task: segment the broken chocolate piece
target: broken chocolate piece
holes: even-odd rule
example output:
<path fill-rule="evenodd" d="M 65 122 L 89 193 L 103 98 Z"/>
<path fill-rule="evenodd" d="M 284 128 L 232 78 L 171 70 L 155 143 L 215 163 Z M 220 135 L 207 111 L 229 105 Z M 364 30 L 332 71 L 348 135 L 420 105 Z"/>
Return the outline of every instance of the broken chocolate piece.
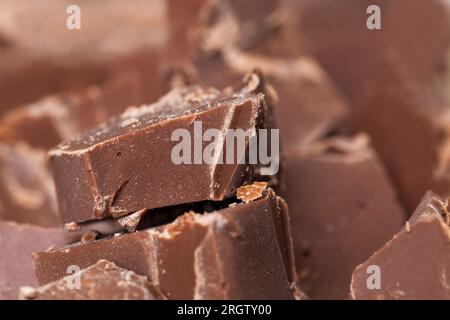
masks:
<path fill-rule="evenodd" d="M 176 89 L 152 105 L 145 105 L 139 108 L 134 108 L 75 139 L 61 144 L 50 152 L 52 166 L 57 190 L 60 213 L 64 222 L 81 222 L 109 217 L 116 218 L 136 211 L 206 200 L 222 200 L 232 195 L 238 186 L 252 181 L 253 170 L 259 166 L 240 162 L 239 150 L 232 164 L 220 160 L 219 152 L 225 153 L 225 134 L 229 129 L 259 132 L 259 128 L 266 128 L 267 106 L 260 90 L 260 77 L 253 75 L 241 90 L 229 94 L 212 89 L 203 89 L 199 87 L 190 87 Z M 204 155 L 203 150 L 212 143 L 198 140 L 206 129 L 215 129 L 219 136 L 214 142 L 216 153 L 210 164 L 201 159 Z M 189 150 L 180 150 L 174 155 L 178 147 L 183 144 L 189 146 Z M 174 137 L 175 130 L 183 132 L 183 136 Z M 249 141 L 245 136 L 244 146 L 248 151 Z M 192 145 L 202 150 L 191 150 Z"/>
<path fill-rule="evenodd" d="M 61 230 L 54 228 L 46 228 L 24 224 L 19 224 L 12 222 L 3 222 L 0 222 L 0 300 L 7 299 L 16 299 L 18 294 L 19 288 L 23 286 L 37 286 L 38 284 L 34 270 L 32 256 L 33 252 L 46 250 L 53 246 L 61 246 L 65 244 L 64 236 Z"/>
<path fill-rule="evenodd" d="M 263 192 L 266 188 L 268 184 L 267 182 L 254 182 L 253 184 L 239 187 L 236 194 L 237 198 L 241 200 L 246 203 L 259 199 L 263 194 Z"/>
<path fill-rule="evenodd" d="M 152 286 L 144 276 L 138 275 L 132 271 L 117 267 L 114 263 L 106 260 L 99 260 L 96 264 L 61 279 L 38 288 L 24 287 L 20 289 L 19 295 L 19 299 L 26 300 L 154 300 L 163 298 Z"/>
<path fill-rule="evenodd" d="M 138 211 L 128 215 L 121 217 L 117 219 L 118 223 L 128 230 L 128 232 L 134 232 L 139 224 L 144 215 L 145 215 L 147 211 L 148 210 L 145 209 Z"/>
<path fill-rule="evenodd" d="M 392 239 L 372 255 L 368 260 L 357 267 L 353 273 L 351 285 L 351 295 L 353 299 L 395 300 L 450 299 L 450 293 L 450 271 L 448 267 L 450 263 L 450 241 L 449 212 L 448 201 L 431 192 L 427 192 L 406 226 L 399 231 Z"/>
<path fill-rule="evenodd" d="M 18 143 L 14 145 L 7 145 L 0 143 L 0 220 L 10 220 L 23 223 L 27 223 L 45 226 L 58 226 L 61 224 L 57 209 L 56 197 L 53 182 L 50 171 L 48 167 L 46 153 L 41 150 L 33 149 L 22 143 Z"/>
<path fill-rule="evenodd" d="M 65 276 L 65 271 L 69 265 L 75 264 L 83 268 L 96 262 L 100 259 L 107 259 L 119 266 L 146 276 L 155 287 L 170 299 L 292 299 L 295 286 L 295 272 L 289 226 L 287 207 L 283 200 L 275 195 L 272 189 L 267 189 L 262 198 L 247 204 L 241 203 L 215 212 L 202 214 L 186 213 L 170 224 L 108 239 L 70 246 L 57 250 L 35 253 L 34 257 L 37 277 L 42 285 Z"/>
<path fill-rule="evenodd" d="M 368 143 L 368 136 L 360 135 L 353 138 L 335 138 L 317 142 L 313 145 L 289 154 L 285 158 L 283 173 L 284 195 L 289 206 L 297 267 L 299 271 L 299 280 L 306 293 L 313 299 L 348 299 L 351 274 L 355 266 L 369 257 L 373 250 L 385 243 L 404 223 L 404 212 L 396 197 L 395 191 L 380 161 Z"/>

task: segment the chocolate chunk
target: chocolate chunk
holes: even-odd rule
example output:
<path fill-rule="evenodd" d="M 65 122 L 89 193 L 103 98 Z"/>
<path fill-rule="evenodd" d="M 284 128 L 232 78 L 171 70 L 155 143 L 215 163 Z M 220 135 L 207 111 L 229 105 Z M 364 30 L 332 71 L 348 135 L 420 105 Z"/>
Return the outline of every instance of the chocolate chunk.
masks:
<path fill-rule="evenodd" d="M 34 224 L 44 226 L 60 226 L 61 223 L 58 214 L 55 191 L 50 171 L 46 159 L 46 153 L 41 150 L 31 148 L 23 143 L 19 143 L 11 146 L 0 143 L 0 220 L 12 220 L 17 222 Z"/>
<path fill-rule="evenodd" d="M 38 288 L 22 287 L 19 293 L 19 299 L 28 300 L 154 300 L 163 298 L 152 286 L 144 276 L 138 275 L 132 271 L 117 267 L 114 263 L 106 260 L 99 260 L 97 263 L 87 268 Z"/>
<path fill-rule="evenodd" d="M 314 299 L 347 299 L 352 270 L 360 263 L 369 257 L 372 252 L 387 241 L 404 223 L 405 218 L 402 207 L 397 200 L 395 191 L 378 157 L 369 145 L 365 135 L 359 135 L 353 138 L 335 138 L 319 141 L 308 147 L 291 153 L 285 157 L 283 176 L 286 200 L 290 208 L 292 229 L 297 267 L 299 271 L 299 280 L 308 296 Z"/>
<path fill-rule="evenodd" d="M 210 144 L 205 141 L 197 143 L 200 135 L 209 128 L 219 130 L 219 140 L 214 142 L 225 152 L 225 134 L 228 129 L 256 130 L 266 127 L 266 106 L 263 94 L 259 92 L 261 81 L 258 76 L 252 75 L 242 89 L 229 94 L 212 89 L 203 89 L 199 87 L 177 88 L 153 105 L 145 105 L 139 108 L 134 108 L 75 139 L 61 144 L 50 152 L 51 160 L 57 191 L 60 210 L 63 222 L 82 222 L 111 216 L 115 217 L 141 210 L 206 200 L 222 200 L 232 195 L 236 188 L 246 182 L 251 182 L 255 165 L 246 163 L 240 165 L 237 156 L 231 164 L 219 161 L 220 156 L 213 158 L 210 164 L 202 160 L 203 149 Z M 177 156 L 183 155 L 183 161 L 173 161 L 174 146 L 182 143 L 186 145 L 187 138 L 191 150 L 182 150 Z M 183 130 L 189 137 L 174 142 L 172 137 L 176 129 Z M 249 140 L 245 139 L 245 145 L 248 149 Z M 192 146 L 201 150 L 191 151 Z"/>
<path fill-rule="evenodd" d="M 450 286 L 448 281 L 450 274 L 448 267 L 450 260 L 449 252 L 450 248 L 449 218 L 448 201 L 431 192 L 427 192 L 418 207 L 405 226 L 387 243 L 372 255 L 368 260 L 357 267 L 353 273 L 351 285 L 351 295 L 353 299 L 363 299 L 392 300 L 403 299 L 407 300 L 436 299 L 450 299 Z"/>
<path fill-rule="evenodd" d="M 269 188 L 262 198 L 246 204 L 242 203 L 211 213 L 199 214 L 190 212 L 183 215 L 170 224 L 94 242 L 69 246 L 65 248 L 34 254 L 36 273 L 42 285 L 64 276 L 68 266 L 74 264 L 83 268 L 103 259 L 110 260 L 119 266 L 147 276 L 152 284 L 170 299 L 293 299 L 295 273 L 290 234 L 287 207 L 283 200 L 275 195 Z"/>
<path fill-rule="evenodd" d="M 18 224 L 11 222 L 0 222 L 0 299 L 16 299 L 20 286 L 36 286 L 38 283 L 34 271 L 32 256 L 32 252 L 46 250 L 53 246 L 61 246 L 65 244 L 64 236 L 61 230 L 53 228 L 46 228 L 24 224 Z"/>
<path fill-rule="evenodd" d="M 0 121 L 0 140 L 9 142 L 20 141 L 25 141 L 31 145 L 48 149 L 73 136 L 93 127 L 106 120 L 108 116 L 115 115 L 122 112 L 130 105 L 137 105 L 144 102 L 139 74 L 135 72 L 128 72 L 113 79 L 102 86 L 91 86 L 81 93 L 77 94 L 61 94 L 43 98 L 37 102 L 14 109 L 3 116 Z"/>

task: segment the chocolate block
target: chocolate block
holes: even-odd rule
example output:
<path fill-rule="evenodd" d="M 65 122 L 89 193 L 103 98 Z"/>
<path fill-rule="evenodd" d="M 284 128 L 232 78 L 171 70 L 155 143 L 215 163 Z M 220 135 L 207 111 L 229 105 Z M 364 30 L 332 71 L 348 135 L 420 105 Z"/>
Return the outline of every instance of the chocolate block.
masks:
<path fill-rule="evenodd" d="M 406 300 L 437 299 L 449 300 L 450 296 L 450 287 L 448 281 L 450 274 L 448 267 L 450 263 L 450 238 L 448 200 L 443 199 L 432 192 L 427 192 L 414 213 L 404 227 L 387 243 L 372 255 L 368 260 L 357 267 L 353 273 L 351 285 L 351 295 L 353 299 L 362 299 L 393 300 L 402 299 Z"/>
<path fill-rule="evenodd" d="M 352 270 L 360 263 L 369 257 L 372 252 L 386 242 L 403 224 L 405 220 L 403 209 L 397 200 L 395 191 L 378 157 L 369 145 L 367 136 L 359 135 L 352 138 L 332 138 L 320 141 L 304 149 L 298 149 L 296 153 L 291 153 L 285 157 L 283 176 L 285 190 L 284 195 L 289 206 L 291 214 L 291 222 L 297 266 L 302 287 L 312 299 L 347 299 Z"/>
<path fill-rule="evenodd" d="M 99 260 L 96 264 L 61 279 L 38 288 L 22 287 L 19 293 L 19 298 L 25 300 L 154 300 L 163 298 L 152 286 L 144 276 L 137 275 L 132 271 L 117 267 L 115 264 L 106 260 Z"/>
<path fill-rule="evenodd" d="M 44 226 L 60 226 L 61 224 L 57 209 L 56 196 L 53 182 L 47 162 L 46 153 L 41 150 L 31 148 L 24 144 L 20 143 L 11 146 L 0 143 L 0 219 L 11 220 L 18 222 L 34 224 Z"/>
<path fill-rule="evenodd" d="M 124 111 L 126 107 L 144 102 L 139 74 L 135 72 L 129 72 L 114 78 L 102 86 L 91 86 L 81 93 L 77 94 L 62 94 L 46 97 L 33 104 L 27 105 L 11 110 L 0 119 L 0 140 L 9 142 L 13 141 L 25 141 L 31 145 L 48 149 L 73 136 L 93 127 L 106 120 L 108 116 L 115 115 Z"/>
<path fill-rule="evenodd" d="M 162 98 L 155 104 L 134 108 L 75 139 L 61 144 L 50 152 L 52 166 L 56 185 L 61 216 L 64 222 L 82 222 L 111 216 L 115 217 L 144 209 L 158 208 L 173 205 L 208 200 L 222 200 L 232 195 L 237 187 L 252 180 L 254 169 L 259 166 L 247 163 L 239 164 L 236 156 L 232 164 L 218 162 L 219 157 L 212 159 L 212 163 L 208 164 L 197 156 L 203 157 L 203 148 L 211 144 L 203 141 L 196 157 L 191 149 L 187 155 L 191 159 L 176 165 L 172 157 L 175 146 L 181 142 L 173 141 L 172 136 L 176 129 L 186 129 L 191 138 L 199 134 L 198 129 L 203 130 L 200 135 L 208 129 L 220 130 L 219 147 L 225 152 L 225 134 L 228 129 L 256 130 L 260 128 L 266 128 L 267 105 L 261 92 L 261 79 L 254 73 L 242 89 L 231 93 L 222 92 L 209 88 L 192 87 L 176 89 Z M 189 145 L 198 144 L 189 140 Z M 247 138 L 245 144 L 247 149 L 249 142 Z"/>
<path fill-rule="evenodd" d="M 267 189 L 261 198 L 247 204 L 239 203 L 218 211 L 201 215 L 193 212 L 188 212 L 169 224 L 107 239 L 34 254 L 36 273 L 41 285 L 53 281 L 63 276 L 68 266 L 73 264 L 83 268 L 103 259 L 110 260 L 120 267 L 128 269 L 142 275 L 146 275 L 155 287 L 170 299 L 292 299 L 295 292 L 295 273 L 289 226 L 287 207 L 283 200 L 275 195 L 271 189 Z"/>
<path fill-rule="evenodd" d="M 45 228 L 29 225 L 2 221 L 0 224 L 0 299 L 16 299 L 20 286 L 37 286 L 38 284 L 34 271 L 32 256 L 32 252 L 46 250 L 52 246 L 61 246 L 65 244 L 63 232 L 54 228 Z"/>

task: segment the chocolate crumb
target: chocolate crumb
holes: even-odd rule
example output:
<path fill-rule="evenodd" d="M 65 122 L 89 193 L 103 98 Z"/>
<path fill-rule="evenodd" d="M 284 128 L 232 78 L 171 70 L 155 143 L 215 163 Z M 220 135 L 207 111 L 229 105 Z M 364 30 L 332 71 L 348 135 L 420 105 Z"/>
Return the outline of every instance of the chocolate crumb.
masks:
<path fill-rule="evenodd" d="M 96 231 L 90 230 L 83 234 L 81 238 L 81 242 L 84 243 L 93 241 L 97 238 L 98 234 Z"/>
<path fill-rule="evenodd" d="M 80 226 L 76 223 L 72 221 L 72 222 L 67 223 L 64 225 L 64 229 L 67 231 L 76 231 L 80 230 Z"/>
<path fill-rule="evenodd" d="M 241 200 L 245 203 L 248 203 L 258 199 L 262 197 L 262 194 L 268 185 L 267 182 L 254 182 L 253 184 L 239 187 L 237 190 L 237 198 Z"/>

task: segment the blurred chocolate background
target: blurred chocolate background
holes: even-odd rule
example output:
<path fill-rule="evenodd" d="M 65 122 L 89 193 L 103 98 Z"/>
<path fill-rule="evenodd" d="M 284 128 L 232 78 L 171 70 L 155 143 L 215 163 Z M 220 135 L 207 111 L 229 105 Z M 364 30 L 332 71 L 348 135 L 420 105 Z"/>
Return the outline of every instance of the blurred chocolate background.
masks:
<path fill-rule="evenodd" d="M 52 175 L 46 154 L 49 149 L 125 111 L 128 107 L 152 103 L 175 87 L 196 84 L 224 89 L 238 82 L 253 69 L 261 70 L 269 87 L 282 146 L 281 173 L 278 193 L 286 200 L 289 208 L 299 287 L 312 299 L 348 299 L 353 270 L 401 230 L 428 189 L 445 198 L 450 195 L 450 84 L 449 80 L 450 2 L 443 0 L 130 0 L 80 0 L 76 3 L 81 9 L 81 30 L 66 29 L 67 8 L 74 1 L 28 1 L 0 0 L 0 221 L 0 247 L 13 249 L 24 274 L 34 273 L 30 252 L 47 250 L 49 243 L 61 246 L 63 235 L 55 235 L 61 226 Z M 7 250 L 0 250 L 0 299 L 16 297 L 18 285 L 38 285 L 33 275 L 24 280 L 14 278 Z M 378 5 L 381 10 L 381 29 L 369 30 L 366 25 L 369 5 Z M 30 238 L 11 245 L 11 228 L 18 228 L 16 238 L 30 227 Z M 450 297 L 449 290 L 436 298 Z M 384 292 L 383 298 L 394 298 Z"/>

